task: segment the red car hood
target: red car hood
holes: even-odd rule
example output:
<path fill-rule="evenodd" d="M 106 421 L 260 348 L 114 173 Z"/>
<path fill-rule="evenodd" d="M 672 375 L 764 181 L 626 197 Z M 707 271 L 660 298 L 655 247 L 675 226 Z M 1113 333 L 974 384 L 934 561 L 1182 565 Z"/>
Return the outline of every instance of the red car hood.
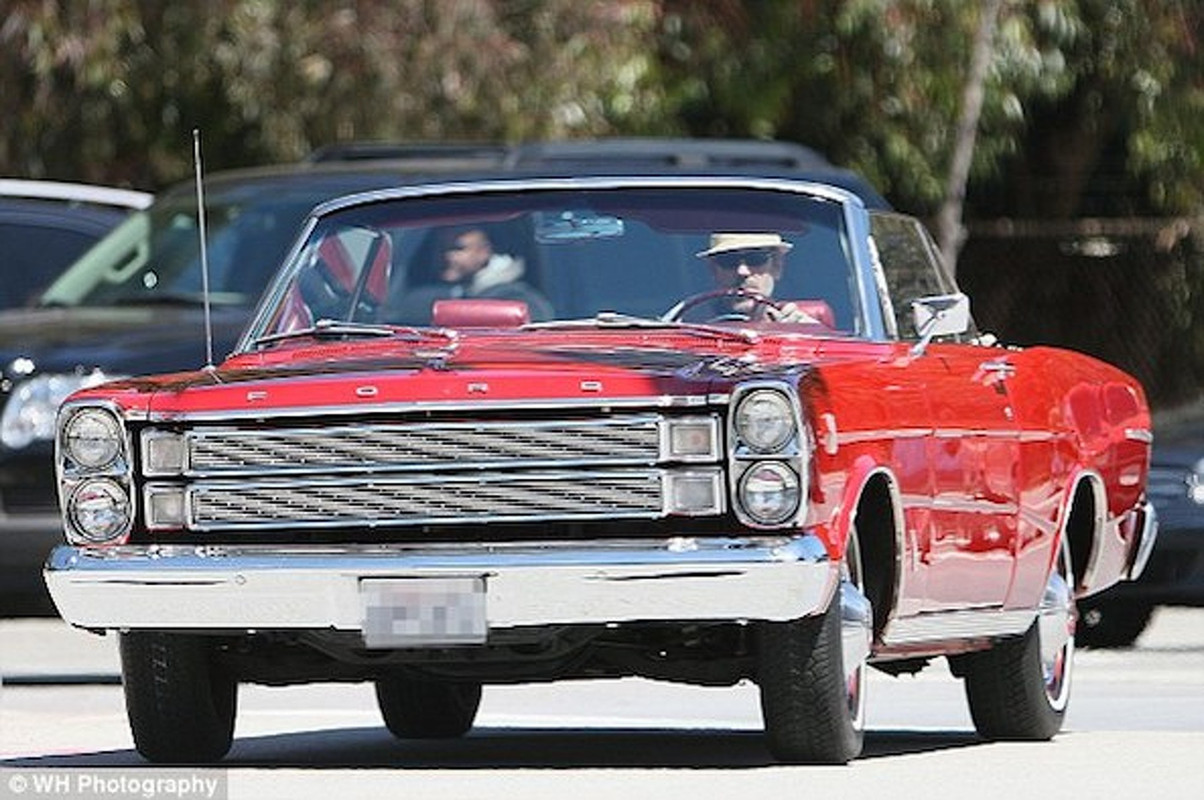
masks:
<path fill-rule="evenodd" d="M 131 410 L 166 416 L 189 413 L 387 405 L 400 403 L 527 402 L 700 396 L 724 391 L 735 381 L 752 376 L 793 372 L 836 360 L 886 358 L 893 347 L 849 339 L 803 335 L 700 335 L 675 329 L 646 331 L 588 331 L 475 332 L 417 342 L 393 338 L 324 343 L 307 339 L 285 342 L 263 352 L 234 356 L 218 368 L 125 380 L 82 392 L 77 397 L 102 395 Z"/>

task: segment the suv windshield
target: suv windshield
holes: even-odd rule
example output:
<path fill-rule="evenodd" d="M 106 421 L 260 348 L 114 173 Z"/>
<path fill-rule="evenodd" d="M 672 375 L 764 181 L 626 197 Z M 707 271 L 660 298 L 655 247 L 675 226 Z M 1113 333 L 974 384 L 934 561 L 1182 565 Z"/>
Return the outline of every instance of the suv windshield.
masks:
<path fill-rule="evenodd" d="M 202 279 L 195 198 L 182 191 L 162 198 L 147 211 L 137 212 L 80 258 L 41 296 L 40 305 L 69 306 L 102 306 L 168 303 L 202 303 Z M 301 198 L 289 197 L 286 201 L 234 198 L 206 199 L 210 295 L 214 304 L 253 305 L 297 231 L 296 225 L 322 196 Z"/>

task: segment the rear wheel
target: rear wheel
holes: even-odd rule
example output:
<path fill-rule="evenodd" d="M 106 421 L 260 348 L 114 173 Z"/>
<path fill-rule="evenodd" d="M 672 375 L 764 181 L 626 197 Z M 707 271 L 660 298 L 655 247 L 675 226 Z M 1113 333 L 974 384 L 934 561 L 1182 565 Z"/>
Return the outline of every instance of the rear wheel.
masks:
<path fill-rule="evenodd" d="M 444 739 L 461 737 L 471 729 L 481 701 L 482 688 L 480 683 L 458 683 L 418 680 L 400 676 L 387 676 L 377 680 L 375 686 L 378 705 L 388 730 L 399 739 Z"/>
<path fill-rule="evenodd" d="M 861 754 L 864 735 L 865 658 L 868 653 L 872 612 L 862 590 L 861 566 L 854 538 L 846 554 L 841 584 L 824 615 L 782 623 L 764 623 L 759 630 L 759 685 L 767 745 L 776 759 L 790 763 L 844 764 Z"/>
<path fill-rule="evenodd" d="M 965 688 L 973 721 L 979 735 L 992 740 L 1043 740 L 1051 738 L 1061 729 L 1069 699 L 1075 642 L 1075 608 L 1072 589 L 1073 583 L 1069 554 L 1064 541 L 1049 578 L 1036 621 L 1022 636 L 998 643 L 992 649 L 967 656 L 958 664 L 958 671 L 965 677 Z"/>
<path fill-rule="evenodd" d="M 1143 602 L 1129 602 L 1121 600 L 1098 600 L 1090 599 L 1080 603 L 1080 614 L 1076 632 L 1076 641 L 1081 646 L 1089 648 L 1122 648 L 1131 647 L 1148 626 L 1153 614 L 1154 605 Z"/>
<path fill-rule="evenodd" d="M 237 681 L 216 662 L 216 643 L 211 637 L 153 632 L 130 632 L 121 634 L 119 645 L 127 713 L 136 750 L 151 762 L 191 764 L 218 761 L 227 753 L 232 743 L 237 703 Z"/>

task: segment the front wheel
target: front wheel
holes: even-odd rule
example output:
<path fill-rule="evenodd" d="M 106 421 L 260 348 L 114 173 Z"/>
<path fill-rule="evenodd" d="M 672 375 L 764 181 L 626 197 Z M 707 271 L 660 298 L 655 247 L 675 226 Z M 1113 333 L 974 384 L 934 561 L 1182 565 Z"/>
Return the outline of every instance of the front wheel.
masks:
<path fill-rule="evenodd" d="M 119 647 L 127 714 L 136 749 L 144 758 L 157 763 L 199 764 L 221 760 L 232 744 L 237 702 L 237 681 L 216 662 L 217 648 L 213 637 L 140 631 L 121 634 Z"/>
<path fill-rule="evenodd" d="M 864 595 L 858 549 L 854 538 L 845 554 L 840 585 L 823 615 L 782 623 L 762 623 L 759 628 L 758 679 L 767 746 L 776 759 L 786 763 L 844 764 L 861 754 L 864 737 L 866 658 L 869 652 L 873 611 Z"/>
<path fill-rule="evenodd" d="M 955 671 L 964 676 L 966 694 L 975 728 L 983 738 L 995 740 L 1048 740 L 1061 729 L 1068 703 L 1073 669 L 1075 612 L 1069 554 L 1063 544 L 1048 581 L 1037 619 L 1022 636 L 998 643 L 989 650 L 962 657 L 955 665 Z"/>

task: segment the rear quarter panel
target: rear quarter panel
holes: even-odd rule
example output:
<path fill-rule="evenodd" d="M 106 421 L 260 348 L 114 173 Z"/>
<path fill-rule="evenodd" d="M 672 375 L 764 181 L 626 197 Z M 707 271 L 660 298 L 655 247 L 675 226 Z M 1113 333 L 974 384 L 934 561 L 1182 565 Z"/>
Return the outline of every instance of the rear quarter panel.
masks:
<path fill-rule="evenodd" d="M 1081 593 L 1096 591 L 1120 579 L 1135 540 L 1132 512 L 1144 495 L 1149 466 L 1151 418 L 1144 392 L 1137 380 L 1111 365 L 1072 351 L 1039 347 L 1015 352 L 1012 359 L 1018 370 L 1009 388 L 1021 436 L 1021 535 L 1016 578 L 1011 597 L 1013 605 L 1028 605 L 1039 596 L 1052 561 L 1055 543 L 1069 511 L 1071 494 L 1080 479 L 1099 476 L 1106 500 L 1086 574 L 1076 575 Z"/>

